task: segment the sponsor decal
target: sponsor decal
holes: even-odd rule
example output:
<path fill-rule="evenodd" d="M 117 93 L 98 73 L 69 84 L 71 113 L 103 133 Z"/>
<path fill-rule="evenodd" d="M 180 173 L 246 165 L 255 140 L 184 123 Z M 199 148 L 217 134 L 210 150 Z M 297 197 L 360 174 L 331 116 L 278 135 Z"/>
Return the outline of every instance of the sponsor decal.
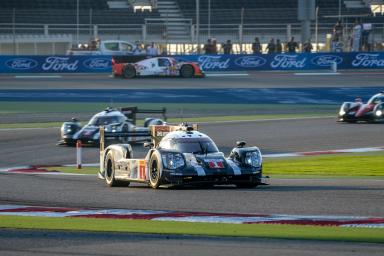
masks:
<path fill-rule="evenodd" d="M 217 69 L 222 70 L 228 69 L 230 67 L 229 62 L 230 62 L 230 58 L 224 59 L 223 60 L 221 56 L 213 56 L 201 55 L 203 56 L 199 56 L 198 61 L 200 65 L 203 70 Z"/>
<path fill-rule="evenodd" d="M 371 68 L 378 67 L 384 67 L 384 59 L 380 58 L 380 54 L 361 53 L 356 55 L 354 60 L 352 62 L 352 66 L 355 67 Z"/>
<path fill-rule="evenodd" d="M 332 64 L 336 62 L 338 64 L 342 63 L 343 61 L 344 60 L 340 57 L 336 55 L 320 55 L 311 59 L 312 64 L 323 67 L 331 66 Z"/>
<path fill-rule="evenodd" d="M 45 71 L 76 71 L 78 70 L 78 66 L 79 60 L 75 60 L 72 62 L 70 62 L 70 57 L 64 57 L 50 56 L 52 57 L 47 57 L 44 64 L 42 65 L 42 69 Z"/>
<path fill-rule="evenodd" d="M 111 65 L 111 60 L 106 58 L 88 58 L 90 59 L 86 59 L 83 63 L 84 66 L 90 69 L 97 69 L 95 70 L 104 69 L 108 69 Z"/>
<path fill-rule="evenodd" d="M 10 59 L 4 63 L 9 68 L 15 70 L 29 70 L 35 68 L 38 64 L 39 63 L 35 60 L 28 58 L 12 58 L 14 59 Z"/>
<path fill-rule="evenodd" d="M 242 67 L 248 68 L 255 67 L 259 67 L 265 65 L 267 61 L 266 59 L 258 56 L 244 56 L 234 60 L 235 65 Z"/>
<path fill-rule="evenodd" d="M 276 68 L 286 69 L 295 68 L 305 68 L 306 64 L 306 58 L 304 58 L 300 59 L 300 55 L 294 55 L 278 54 L 280 55 L 276 55 L 271 63 L 271 67 L 275 69 Z"/>

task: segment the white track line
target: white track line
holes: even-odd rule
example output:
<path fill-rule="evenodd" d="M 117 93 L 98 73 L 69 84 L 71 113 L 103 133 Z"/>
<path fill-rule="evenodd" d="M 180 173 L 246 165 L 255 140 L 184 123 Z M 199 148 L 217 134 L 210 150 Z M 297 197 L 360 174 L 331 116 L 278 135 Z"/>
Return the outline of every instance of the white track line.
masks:
<path fill-rule="evenodd" d="M 205 75 L 208 77 L 220 77 L 235 76 L 249 76 L 249 74 L 247 73 L 209 73 Z"/>
<path fill-rule="evenodd" d="M 48 76 L 38 75 L 35 76 L 31 75 L 17 75 L 15 76 L 14 77 L 14 78 L 19 79 L 39 79 L 46 78 L 55 79 L 62 78 L 62 76 L 60 75 L 46 75 Z"/>
<path fill-rule="evenodd" d="M 339 75 L 342 73 L 294 73 L 294 75 L 299 76 L 319 76 L 334 75 Z"/>

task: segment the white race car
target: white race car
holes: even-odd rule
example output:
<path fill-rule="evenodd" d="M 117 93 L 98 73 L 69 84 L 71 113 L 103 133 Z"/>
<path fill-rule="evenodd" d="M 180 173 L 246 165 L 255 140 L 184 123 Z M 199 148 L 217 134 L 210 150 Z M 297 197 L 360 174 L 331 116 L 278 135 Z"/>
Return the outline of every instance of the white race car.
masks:
<path fill-rule="evenodd" d="M 141 59 L 144 57 L 130 56 L 114 56 L 112 59 L 112 73 L 114 77 L 118 77 L 131 78 L 142 76 L 168 76 L 188 78 L 197 77 L 204 77 L 204 73 L 200 67 L 198 63 L 192 62 L 178 62 L 175 58 L 167 57 L 157 57 Z"/>

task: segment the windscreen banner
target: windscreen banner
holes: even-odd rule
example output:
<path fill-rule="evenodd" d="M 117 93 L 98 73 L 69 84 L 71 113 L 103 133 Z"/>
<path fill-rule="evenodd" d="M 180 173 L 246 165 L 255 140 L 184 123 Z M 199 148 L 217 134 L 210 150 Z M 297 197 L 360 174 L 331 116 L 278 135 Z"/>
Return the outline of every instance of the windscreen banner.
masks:
<path fill-rule="evenodd" d="M 380 52 L 355 52 L 351 53 L 297 53 L 246 55 L 247 54 L 235 55 L 180 55 L 170 56 L 180 61 L 190 61 L 199 63 L 204 71 L 235 71 L 260 70 L 267 71 L 278 70 L 282 71 L 287 70 L 329 70 L 332 66 L 336 64 L 338 69 L 384 69 L 384 53 Z M 105 56 L 101 55 L 93 56 L 0 56 L 0 73 L 106 73 L 111 72 L 112 60 L 112 56 Z"/>

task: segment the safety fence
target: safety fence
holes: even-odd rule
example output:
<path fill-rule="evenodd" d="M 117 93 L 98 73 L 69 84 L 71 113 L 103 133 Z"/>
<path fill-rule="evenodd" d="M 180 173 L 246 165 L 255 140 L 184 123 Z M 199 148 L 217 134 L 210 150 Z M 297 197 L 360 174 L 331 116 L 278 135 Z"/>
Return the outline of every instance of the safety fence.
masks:
<path fill-rule="evenodd" d="M 314 70 L 329 69 L 336 65 L 340 69 L 384 69 L 384 52 L 353 52 L 351 53 L 303 53 L 281 54 L 269 54 L 249 55 L 245 54 L 237 55 L 177 55 L 172 57 L 180 61 L 187 61 L 198 62 L 204 71 L 232 71 L 263 70 Z M 0 73 L 100 73 L 111 72 L 112 60 L 111 56 L 100 56 L 0 56 Z"/>

